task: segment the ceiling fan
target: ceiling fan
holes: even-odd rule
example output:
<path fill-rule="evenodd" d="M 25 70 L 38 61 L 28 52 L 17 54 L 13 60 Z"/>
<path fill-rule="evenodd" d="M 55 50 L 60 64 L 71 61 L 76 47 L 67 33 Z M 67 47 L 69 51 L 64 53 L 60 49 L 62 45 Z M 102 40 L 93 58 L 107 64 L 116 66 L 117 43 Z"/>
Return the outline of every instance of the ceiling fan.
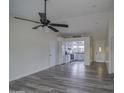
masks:
<path fill-rule="evenodd" d="M 29 19 L 17 17 L 13 17 L 16 19 L 18 19 L 32 22 L 39 24 L 39 25 L 32 28 L 32 29 L 36 29 L 40 27 L 47 27 L 53 31 L 55 32 L 59 32 L 60 31 L 55 28 L 54 29 L 54 25 L 56 27 L 67 27 L 65 28 L 70 27 L 66 24 L 63 24 L 51 23 L 51 21 L 47 19 L 46 10 L 46 4 L 47 0 L 44 0 L 45 3 L 44 8 L 44 13 L 39 13 L 41 12 L 38 13 L 40 17 L 40 21 L 38 22 L 39 21 L 34 21 Z"/>

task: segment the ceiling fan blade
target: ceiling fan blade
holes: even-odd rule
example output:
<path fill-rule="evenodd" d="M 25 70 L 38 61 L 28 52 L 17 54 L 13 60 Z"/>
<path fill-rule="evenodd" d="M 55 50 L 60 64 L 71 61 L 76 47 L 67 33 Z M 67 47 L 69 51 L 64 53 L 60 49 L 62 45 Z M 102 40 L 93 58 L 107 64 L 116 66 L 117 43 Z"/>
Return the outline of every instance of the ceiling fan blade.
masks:
<path fill-rule="evenodd" d="M 63 27 L 69 27 L 69 25 L 65 24 L 61 24 L 53 23 L 48 24 L 52 26 Z"/>
<path fill-rule="evenodd" d="M 49 26 L 47 27 L 55 32 L 59 32 L 60 31 L 51 26 Z"/>
<path fill-rule="evenodd" d="M 31 29 L 36 29 L 40 27 L 41 26 L 43 25 L 39 25 L 34 27 Z"/>
<path fill-rule="evenodd" d="M 31 20 L 29 19 L 22 18 L 18 17 L 13 17 L 16 19 L 28 21 L 36 23 L 40 23 L 41 22 Z"/>

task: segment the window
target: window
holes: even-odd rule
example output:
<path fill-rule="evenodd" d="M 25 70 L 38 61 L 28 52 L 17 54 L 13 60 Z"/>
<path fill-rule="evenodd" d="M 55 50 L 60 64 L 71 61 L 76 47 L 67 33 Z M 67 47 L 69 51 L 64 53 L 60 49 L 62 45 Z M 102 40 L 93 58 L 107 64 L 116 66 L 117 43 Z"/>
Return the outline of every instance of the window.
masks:
<path fill-rule="evenodd" d="M 102 47 L 99 47 L 99 52 L 102 52 Z"/>
<path fill-rule="evenodd" d="M 76 53 L 83 53 L 84 51 L 84 41 L 75 41 L 77 42 L 73 42 L 72 47 L 73 52 Z"/>

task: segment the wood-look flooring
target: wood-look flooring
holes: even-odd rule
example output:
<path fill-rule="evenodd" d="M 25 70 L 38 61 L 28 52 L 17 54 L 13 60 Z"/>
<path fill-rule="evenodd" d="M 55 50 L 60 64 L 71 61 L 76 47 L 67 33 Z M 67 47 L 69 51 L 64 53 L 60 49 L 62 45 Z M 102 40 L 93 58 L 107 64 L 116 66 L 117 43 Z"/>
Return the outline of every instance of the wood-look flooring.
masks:
<path fill-rule="evenodd" d="M 105 64 L 103 63 L 94 63 L 90 66 L 84 66 L 84 63 L 82 62 L 71 62 L 73 63 L 69 63 L 62 65 L 58 65 L 45 70 L 31 75 L 25 77 L 14 81 L 10 82 L 10 90 L 16 90 L 14 91 L 24 90 L 25 92 L 26 93 L 114 93 L 114 82 L 112 78 L 108 76 Z"/>

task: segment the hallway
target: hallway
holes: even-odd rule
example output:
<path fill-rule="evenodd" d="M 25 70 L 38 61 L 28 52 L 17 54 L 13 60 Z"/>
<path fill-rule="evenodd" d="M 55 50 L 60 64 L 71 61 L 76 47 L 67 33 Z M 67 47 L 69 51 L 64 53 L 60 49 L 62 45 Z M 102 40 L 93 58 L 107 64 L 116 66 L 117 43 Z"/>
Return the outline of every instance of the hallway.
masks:
<path fill-rule="evenodd" d="M 62 65 L 58 65 L 40 72 L 33 74 L 17 80 L 10 82 L 10 90 L 23 90 L 27 93 L 114 93 L 114 82 L 109 76 L 108 78 L 106 67 L 104 63 L 94 63 L 90 66 L 84 66 L 84 62 L 71 62 L 73 63 L 69 63 Z"/>

